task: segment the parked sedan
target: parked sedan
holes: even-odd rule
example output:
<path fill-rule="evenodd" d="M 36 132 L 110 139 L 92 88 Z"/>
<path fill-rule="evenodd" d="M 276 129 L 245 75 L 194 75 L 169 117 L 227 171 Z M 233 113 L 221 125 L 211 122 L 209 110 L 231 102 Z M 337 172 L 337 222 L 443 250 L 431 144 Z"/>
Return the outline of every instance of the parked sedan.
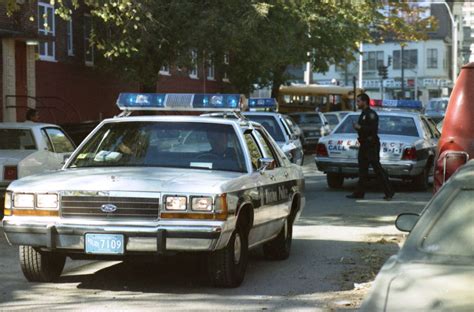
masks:
<path fill-rule="evenodd" d="M 61 168 L 64 163 L 66 158 L 71 154 L 75 147 L 74 143 L 70 139 L 61 128 L 55 125 L 51 124 L 27 122 L 21 122 L 13 123 L 0 123 L 0 202 L 3 203 L 3 199 L 4 193 L 8 185 L 14 180 L 27 176 Z M 0 211 L 0 220 L 3 215 L 3 208 Z"/>
<path fill-rule="evenodd" d="M 379 111 L 379 135 L 381 143 L 380 158 L 382 166 L 388 173 L 389 177 L 412 181 L 415 188 L 419 190 L 426 190 L 428 186 L 428 177 L 433 174 L 433 165 L 438 140 L 440 134 L 434 125 L 423 116 L 418 113 L 399 111 Z M 357 134 L 352 125 L 358 121 L 360 113 L 349 113 L 330 135 L 320 139 L 317 146 L 315 159 L 318 170 L 326 173 L 328 186 L 332 188 L 341 187 L 345 178 L 354 178 L 358 176 L 358 153 L 359 143 L 357 139 Z M 370 167 L 369 175 L 373 176 L 373 171 Z"/>
<path fill-rule="evenodd" d="M 330 133 L 330 127 L 328 122 L 323 114 L 318 112 L 299 112 L 297 113 L 292 113 L 289 115 L 293 118 L 303 131 L 303 147 L 307 150 L 313 150 L 318 142 L 320 138 Z"/>
<path fill-rule="evenodd" d="M 474 197 L 474 159 L 464 165 L 440 190 L 428 204 L 420 216 L 413 213 L 404 213 L 398 216 L 395 224 L 400 231 L 410 232 L 406 241 L 398 253 L 390 258 L 384 265 L 377 276 L 368 297 L 363 301 L 360 311 L 472 311 L 474 304 L 474 205 L 471 201 Z"/>

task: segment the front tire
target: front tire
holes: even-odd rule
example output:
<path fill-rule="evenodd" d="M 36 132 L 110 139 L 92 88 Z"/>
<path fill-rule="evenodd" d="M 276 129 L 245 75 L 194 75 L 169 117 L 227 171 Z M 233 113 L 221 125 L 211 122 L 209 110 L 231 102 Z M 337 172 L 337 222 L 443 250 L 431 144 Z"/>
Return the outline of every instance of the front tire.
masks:
<path fill-rule="evenodd" d="M 265 258 L 269 260 L 284 260 L 288 258 L 290 254 L 291 249 L 292 237 L 292 221 L 288 217 L 285 221 L 285 223 L 278 235 L 273 239 L 263 245 L 263 250 Z"/>
<path fill-rule="evenodd" d="M 327 176 L 327 183 L 330 188 L 341 188 L 343 184 L 344 180 L 344 177 L 340 174 L 331 173 L 327 173 L 326 178 Z"/>
<path fill-rule="evenodd" d="M 30 246 L 20 246 L 19 251 L 20 263 L 22 271 L 26 279 L 31 282 L 51 282 L 57 279 L 61 274 L 65 264 L 66 258 L 64 255 L 57 254 L 50 252 L 40 251 Z"/>
<path fill-rule="evenodd" d="M 220 250 L 215 251 L 208 255 L 208 260 L 207 258 L 209 280 L 214 286 L 231 288 L 240 286 L 244 278 L 248 261 L 248 239 L 247 234 L 242 226 L 238 224 L 231 237 L 226 247 Z"/>

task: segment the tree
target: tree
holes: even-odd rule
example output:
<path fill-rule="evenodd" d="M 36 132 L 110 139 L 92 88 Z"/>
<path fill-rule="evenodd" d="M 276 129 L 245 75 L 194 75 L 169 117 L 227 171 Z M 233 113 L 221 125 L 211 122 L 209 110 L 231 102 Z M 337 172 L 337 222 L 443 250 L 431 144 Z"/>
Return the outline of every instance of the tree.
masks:
<path fill-rule="evenodd" d="M 337 0 L 303 0 L 297 1 L 275 0 L 114 0 L 57 0 L 55 5 L 60 16 L 67 19 L 81 5 L 90 13 L 94 21 L 94 29 L 90 40 L 103 57 L 96 62 L 101 67 L 119 72 L 132 80 L 141 82 L 147 89 L 154 90 L 160 67 L 164 64 L 180 64 L 185 67 L 193 63 L 189 51 L 196 48 L 199 52 L 201 64 L 210 57 L 219 71 L 226 71 L 234 87 L 241 93 L 250 93 L 255 85 L 272 86 L 272 95 L 276 96 L 279 86 L 291 78 L 286 75 L 288 66 L 311 62 L 314 71 L 325 72 L 331 64 L 352 60 L 358 52 L 358 43 L 371 41 L 378 42 L 389 36 L 398 40 L 422 40 L 427 29 L 435 25 L 433 18 L 423 19 L 419 16 L 420 9 L 414 8 L 405 2 L 358 0 L 349 1 Z M 228 52 L 232 60 L 230 65 L 224 64 L 222 56 Z M 10 13 L 16 5 L 16 0 L 7 0 Z"/>

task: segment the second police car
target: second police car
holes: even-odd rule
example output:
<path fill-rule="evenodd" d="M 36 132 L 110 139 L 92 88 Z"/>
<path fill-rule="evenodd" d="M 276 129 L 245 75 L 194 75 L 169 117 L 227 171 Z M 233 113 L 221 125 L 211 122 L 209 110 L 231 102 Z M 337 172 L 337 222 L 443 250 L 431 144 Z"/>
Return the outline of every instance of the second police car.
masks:
<path fill-rule="evenodd" d="M 270 259 L 285 259 L 289 256 L 292 237 L 292 226 L 305 204 L 303 172 L 300 167 L 291 163 L 262 126 L 247 120 L 215 118 L 195 116 L 128 116 L 128 111 L 123 117 L 104 120 L 77 148 L 62 170 L 52 174 L 31 176 L 11 183 L 6 193 L 3 228 L 9 243 L 19 245 L 21 269 L 28 280 L 42 282 L 51 281 L 59 277 L 63 269 L 66 257 L 74 259 L 119 259 L 133 255 L 165 255 L 178 252 L 199 252 L 205 255 L 209 279 L 215 286 L 234 287 L 241 284 L 246 270 L 249 248 L 263 246 L 264 255 Z M 179 109 L 207 111 L 228 109 L 235 110 L 239 103 L 239 95 L 173 94 L 122 94 L 117 102 L 120 108 L 126 110 L 175 110 Z"/>
<path fill-rule="evenodd" d="M 381 110 L 377 112 L 379 116 L 379 135 L 381 143 L 380 160 L 382 166 L 388 173 L 389 177 L 411 181 L 417 190 L 426 190 L 428 186 L 428 177 L 433 174 L 434 157 L 440 133 L 433 124 L 418 112 L 403 111 L 403 104 L 393 101 L 391 107 L 396 110 L 388 111 Z M 354 178 L 358 176 L 358 153 L 359 143 L 357 139 L 358 136 L 352 125 L 357 122 L 360 112 L 355 113 L 349 113 L 330 135 L 321 138 L 317 146 L 315 159 L 318 170 L 326 173 L 328 186 L 332 188 L 341 187 L 345 178 Z M 369 173 L 374 174 L 371 167 Z"/>
<path fill-rule="evenodd" d="M 303 165 L 304 159 L 304 155 L 302 143 L 300 139 L 301 135 L 301 130 L 298 126 L 289 116 L 275 112 L 276 107 L 276 100 L 273 98 L 249 98 L 248 105 L 250 112 L 243 112 L 243 114 L 246 118 L 259 123 L 267 130 L 283 151 L 294 164 Z"/>

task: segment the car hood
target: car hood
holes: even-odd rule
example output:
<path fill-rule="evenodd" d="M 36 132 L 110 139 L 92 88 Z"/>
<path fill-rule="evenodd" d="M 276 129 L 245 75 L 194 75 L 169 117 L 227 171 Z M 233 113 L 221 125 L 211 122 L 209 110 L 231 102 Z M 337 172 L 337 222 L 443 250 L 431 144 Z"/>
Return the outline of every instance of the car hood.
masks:
<path fill-rule="evenodd" d="M 471 311 L 474 304 L 474 266 L 467 266 L 439 264 L 413 263 L 406 264 L 398 264 L 388 269 L 384 266 L 376 279 L 369 296 L 362 306 L 360 311 Z"/>
<path fill-rule="evenodd" d="M 237 178 L 247 176 L 243 173 L 205 170 L 199 169 L 162 168 L 150 167 L 115 167 L 113 168 L 82 168 L 62 170 L 54 172 L 30 176 L 12 182 L 8 188 L 17 192 L 37 192 L 46 191 L 50 192 L 73 191 L 103 191 L 158 192 L 175 192 L 218 193 L 224 188 L 228 190 L 233 188 L 232 183 Z"/>
<path fill-rule="evenodd" d="M 38 150 L 1 150 L 0 153 L 0 165 L 13 165 L 17 164 L 23 159 L 36 152 Z"/>
<path fill-rule="evenodd" d="M 315 125 L 307 124 L 304 124 L 300 125 L 300 127 L 303 131 L 307 130 L 305 131 L 316 130 L 321 130 L 319 129 L 323 126 L 321 125 Z"/>

